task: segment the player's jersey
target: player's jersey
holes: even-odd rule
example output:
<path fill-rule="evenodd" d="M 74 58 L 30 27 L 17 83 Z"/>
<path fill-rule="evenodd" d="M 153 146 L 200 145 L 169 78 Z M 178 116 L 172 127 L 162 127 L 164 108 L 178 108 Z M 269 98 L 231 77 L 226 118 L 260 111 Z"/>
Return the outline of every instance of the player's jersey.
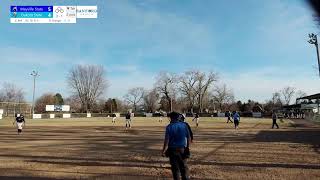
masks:
<path fill-rule="evenodd" d="M 16 122 L 19 123 L 23 123 L 25 121 L 24 118 L 25 117 L 16 117 Z"/>
<path fill-rule="evenodd" d="M 237 112 L 233 115 L 233 119 L 236 121 L 240 121 L 240 116 Z"/>
<path fill-rule="evenodd" d="M 272 119 L 275 120 L 277 119 L 277 115 L 275 113 L 272 115 Z"/>
<path fill-rule="evenodd" d="M 126 115 L 126 119 L 130 119 L 131 117 L 130 113 L 127 113 Z"/>

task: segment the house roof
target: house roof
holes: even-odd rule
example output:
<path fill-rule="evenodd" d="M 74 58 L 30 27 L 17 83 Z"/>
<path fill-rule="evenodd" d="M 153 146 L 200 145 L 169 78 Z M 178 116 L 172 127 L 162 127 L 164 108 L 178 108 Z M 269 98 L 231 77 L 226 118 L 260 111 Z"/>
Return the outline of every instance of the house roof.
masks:
<path fill-rule="evenodd" d="M 315 99 L 320 99 L 320 93 L 316 93 L 318 94 L 315 94 L 303 97 L 297 98 L 297 100 L 306 99 L 310 100 Z"/>
<path fill-rule="evenodd" d="M 285 109 L 297 109 L 301 108 L 301 104 L 294 104 L 292 105 L 286 105 L 282 107 Z"/>

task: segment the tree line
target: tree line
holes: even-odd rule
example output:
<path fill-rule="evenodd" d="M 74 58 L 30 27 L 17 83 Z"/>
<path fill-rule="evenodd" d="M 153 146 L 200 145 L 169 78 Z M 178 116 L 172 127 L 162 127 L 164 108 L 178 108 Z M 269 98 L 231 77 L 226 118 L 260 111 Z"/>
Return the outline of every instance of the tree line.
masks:
<path fill-rule="evenodd" d="M 279 108 L 292 102 L 293 98 L 301 97 L 307 94 L 292 87 L 286 87 L 273 93 L 270 99 L 262 103 L 251 100 L 246 102 L 236 101 L 232 89 L 220 81 L 217 73 L 212 71 L 208 72 L 204 72 L 199 70 L 190 70 L 178 74 L 166 71 L 159 72 L 155 79 L 153 88 L 149 89 L 142 87 L 136 87 L 129 89 L 121 99 L 117 98 L 105 98 L 108 87 L 108 83 L 104 67 L 99 65 L 76 65 L 69 70 L 66 81 L 71 95 L 65 98 L 59 93 L 46 93 L 37 98 L 35 105 L 35 112 L 40 113 L 45 112 L 45 105 L 54 104 L 59 105 L 68 104 L 73 112 L 82 112 L 104 113 L 125 112 L 130 108 L 135 112 L 141 112 L 172 111 L 206 113 L 232 111 L 253 111 L 256 106 L 266 111 L 271 111 L 275 108 Z M 24 94 L 23 90 L 11 83 L 4 83 L 0 91 L 0 102 L 25 102 Z"/>

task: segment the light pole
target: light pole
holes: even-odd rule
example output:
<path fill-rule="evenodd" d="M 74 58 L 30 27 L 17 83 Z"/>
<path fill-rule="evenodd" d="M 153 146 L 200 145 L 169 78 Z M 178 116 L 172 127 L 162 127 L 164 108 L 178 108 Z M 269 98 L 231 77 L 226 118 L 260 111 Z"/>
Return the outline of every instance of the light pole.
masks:
<path fill-rule="evenodd" d="M 36 77 L 40 76 L 39 75 L 37 71 L 31 71 L 33 72 L 29 75 L 33 76 L 33 95 L 32 110 L 32 116 L 33 118 L 35 103 L 34 105 L 35 93 L 35 83 Z"/>
<path fill-rule="evenodd" d="M 173 112 L 172 103 L 172 96 L 170 99 L 171 103 L 170 101 L 170 108 L 171 112 Z"/>
<path fill-rule="evenodd" d="M 169 93 L 167 94 L 171 94 L 170 99 L 170 111 L 173 112 L 173 108 L 172 101 L 173 92 L 171 93 Z M 169 79 L 168 83 L 169 83 L 173 84 L 173 80 L 171 79 Z"/>
<path fill-rule="evenodd" d="M 311 44 L 314 44 L 316 48 L 317 56 L 318 63 L 319 75 L 320 77 L 320 64 L 319 53 L 318 46 L 317 35 L 316 35 L 312 33 L 310 35 L 309 33 L 309 38 L 310 38 L 308 42 Z"/>

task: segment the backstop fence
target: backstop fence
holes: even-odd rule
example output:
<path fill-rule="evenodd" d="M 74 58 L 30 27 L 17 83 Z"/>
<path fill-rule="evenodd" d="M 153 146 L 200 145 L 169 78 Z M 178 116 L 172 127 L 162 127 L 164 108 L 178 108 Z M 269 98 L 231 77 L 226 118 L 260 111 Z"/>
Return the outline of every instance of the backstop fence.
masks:
<path fill-rule="evenodd" d="M 14 117 L 16 113 L 17 114 L 23 114 L 27 117 L 31 117 L 32 111 L 32 104 L 30 103 L 26 103 L 8 102 L 0 102 L 0 109 L 4 110 L 3 111 L 2 116 L 5 117 Z"/>

